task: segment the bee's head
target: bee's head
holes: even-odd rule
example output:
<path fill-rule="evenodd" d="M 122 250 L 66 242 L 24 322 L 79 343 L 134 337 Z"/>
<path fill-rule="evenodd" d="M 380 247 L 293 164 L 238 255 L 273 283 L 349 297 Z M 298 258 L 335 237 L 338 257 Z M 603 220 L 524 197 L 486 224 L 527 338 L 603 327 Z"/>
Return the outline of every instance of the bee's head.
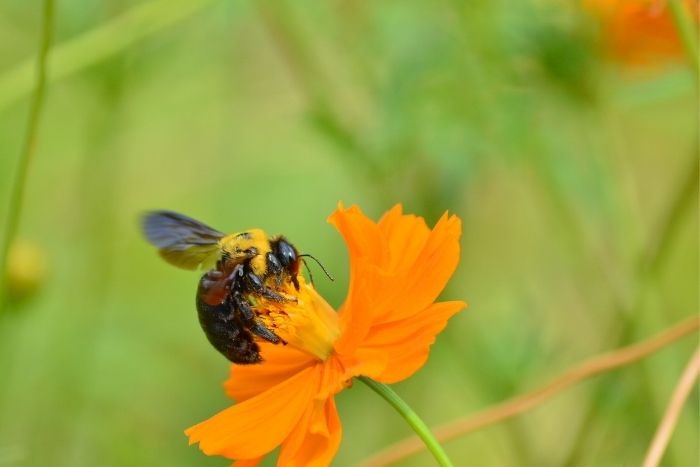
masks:
<path fill-rule="evenodd" d="M 279 261 L 282 267 L 296 277 L 299 271 L 299 256 L 295 247 L 281 236 L 275 243 L 273 252 Z"/>
<path fill-rule="evenodd" d="M 283 237 L 279 236 L 271 242 L 272 250 L 272 255 L 279 264 L 277 267 L 289 274 L 291 280 L 296 289 L 299 290 L 299 282 L 297 276 L 299 275 L 300 265 L 303 262 L 308 271 L 311 282 L 313 285 L 313 278 L 304 257 L 308 257 L 316 261 L 330 280 L 334 280 L 325 268 L 316 258 L 309 254 L 299 254 L 296 248 Z"/>

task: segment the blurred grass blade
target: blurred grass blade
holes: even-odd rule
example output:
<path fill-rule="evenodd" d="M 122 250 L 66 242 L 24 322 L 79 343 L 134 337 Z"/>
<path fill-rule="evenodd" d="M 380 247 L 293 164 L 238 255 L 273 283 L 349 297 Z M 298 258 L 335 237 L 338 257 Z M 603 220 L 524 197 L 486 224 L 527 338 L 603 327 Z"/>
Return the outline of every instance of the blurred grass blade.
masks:
<path fill-rule="evenodd" d="M 187 18 L 215 0 L 158 0 L 134 7 L 118 17 L 96 28 L 64 42 L 54 48 L 49 59 L 49 67 L 51 72 L 48 76 L 48 82 L 53 82 L 68 76 L 120 52 L 146 37 Z M 29 59 L 0 75 L 0 112 L 15 100 L 23 97 L 31 91 L 35 73 L 33 60 Z"/>
<path fill-rule="evenodd" d="M 18 230 L 23 199 L 30 166 L 36 146 L 37 133 L 45 96 L 47 69 L 47 60 L 53 35 L 54 21 L 54 0 L 44 0 L 43 17 L 41 33 L 40 49 L 35 63 L 37 75 L 34 88 L 35 90 L 30 110 L 27 130 L 23 148 L 19 158 L 18 166 L 9 203 L 5 234 L 2 239 L 2 244 L 0 248 L 0 314 L 4 313 L 7 296 L 6 290 L 9 252 Z"/>
<path fill-rule="evenodd" d="M 615 329 L 612 335 L 616 346 L 620 346 L 627 342 L 633 334 L 637 323 L 633 318 L 633 312 L 639 307 L 643 300 L 642 295 L 651 286 L 661 266 L 666 259 L 674 238 L 677 234 L 682 219 L 689 211 L 690 206 L 697 193 L 698 185 L 698 160 L 694 151 L 686 164 L 689 169 L 682 170 L 677 176 L 677 181 L 674 187 L 674 192 L 666 207 L 660 216 L 646 247 L 640 252 L 633 278 L 636 284 L 636 292 L 629 303 L 618 308 L 616 312 L 622 319 L 619 329 Z M 588 406 L 586 416 L 577 428 L 572 428 L 577 434 L 566 460 L 561 465 L 568 467 L 575 465 L 592 431 L 592 427 L 596 417 L 596 412 L 594 408 L 600 405 L 606 396 L 607 388 L 604 384 L 597 387 L 591 398 L 592 402 Z M 646 379 L 644 384 L 640 388 L 642 394 L 646 393 L 646 397 L 651 398 L 650 391 L 650 381 Z"/>
<path fill-rule="evenodd" d="M 677 384 L 662 420 L 653 439 L 644 461 L 643 467 L 657 467 L 661 461 L 679 417 L 682 409 L 685 404 L 700 373 L 700 347 L 698 347 L 686 367 Z"/>
<path fill-rule="evenodd" d="M 308 40 L 299 24 L 294 19 L 293 10 L 287 2 L 270 3 L 264 0 L 256 3 L 262 21 L 268 31 L 298 88 L 308 103 L 310 120 L 318 131 L 339 147 L 340 151 L 333 152 L 339 157 L 343 157 L 344 161 L 374 178 L 381 178 L 383 169 L 376 161 L 369 147 L 363 144 L 356 130 L 343 120 L 341 113 L 336 108 L 337 93 L 312 50 Z"/>
<path fill-rule="evenodd" d="M 546 384 L 526 393 L 519 395 L 473 414 L 462 417 L 433 428 L 436 439 L 444 443 L 453 439 L 501 422 L 536 408 L 569 387 L 598 375 L 632 364 L 661 350 L 687 336 L 697 332 L 700 327 L 700 317 L 693 316 L 645 340 L 632 345 L 592 357 L 570 368 Z M 416 436 L 412 436 L 387 447 L 360 464 L 365 467 L 377 467 L 393 464 L 423 450 L 424 446 Z"/>

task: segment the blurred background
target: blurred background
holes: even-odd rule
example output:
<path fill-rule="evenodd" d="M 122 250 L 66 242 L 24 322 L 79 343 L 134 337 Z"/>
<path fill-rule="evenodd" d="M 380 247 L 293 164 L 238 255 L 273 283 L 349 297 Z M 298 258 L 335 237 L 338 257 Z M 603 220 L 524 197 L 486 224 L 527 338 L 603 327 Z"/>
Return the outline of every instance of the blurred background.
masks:
<path fill-rule="evenodd" d="M 21 214 L 21 226 L 7 266 L 10 302 L 0 317 L 0 466 L 225 466 L 226 459 L 207 457 L 188 445 L 182 430 L 230 405 L 220 386 L 228 372 L 227 362 L 209 346 L 197 322 L 194 300 L 198 274 L 169 267 L 140 236 L 137 218 L 146 210 L 163 208 L 183 212 L 227 232 L 253 227 L 287 235 L 302 251 L 314 253 L 336 277 L 334 284 L 316 274 L 317 286 L 333 305 L 342 304 L 349 276 L 346 246 L 326 220 L 339 201 L 356 204 L 375 219 L 397 202 L 432 223 L 447 209 L 464 222 L 461 264 L 442 297 L 471 303 L 438 338 L 426 367 L 394 389 L 433 426 L 536 387 L 586 357 L 643 339 L 698 311 L 697 79 L 664 1 L 392 1 L 106 0 L 102 2 L 58 1 L 46 99 Z M 580 384 L 520 417 L 445 444 L 456 465 L 517 466 L 634 466 L 641 461 L 696 340 L 690 337 L 641 362 Z M 42 19 L 40 2 L 0 0 L 0 219 L 4 223 L 25 135 Z M 397 414 L 365 386 L 357 385 L 337 398 L 345 435 L 334 465 L 353 465 L 411 432 Z M 662 465 L 698 465 L 698 392 L 683 411 Z M 427 453 L 403 461 L 406 466 L 432 465 Z"/>

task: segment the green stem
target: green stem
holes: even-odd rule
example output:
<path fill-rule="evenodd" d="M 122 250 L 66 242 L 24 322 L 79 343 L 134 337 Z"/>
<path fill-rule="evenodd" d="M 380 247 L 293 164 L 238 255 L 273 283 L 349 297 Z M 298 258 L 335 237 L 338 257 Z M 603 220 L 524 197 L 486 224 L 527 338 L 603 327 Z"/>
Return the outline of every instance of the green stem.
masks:
<path fill-rule="evenodd" d="M 51 74 L 47 77 L 48 82 L 54 82 L 77 73 L 118 54 L 142 40 L 184 20 L 211 4 L 215 0 L 154 0 L 146 2 L 142 2 L 94 28 L 60 43 L 53 47 L 50 59 Z M 32 92 L 32 80 L 34 68 L 34 60 L 26 60 L 0 74 L 0 111 L 4 110 L 16 100 Z"/>
<path fill-rule="evenodd" d="M 5 234 L 0 249 L 0 314 L 4 311 L 7 295 L 6 290 L 6 279 L 8 268 L 8 261 L 9 251 L 18 229 L 22 204 L 29 168 L 36 146 L 37 132 L 45 95 L 47 59 L 51 43 L 53 28 L 54 0 L 44 0 L 42 32 L 41 43 L 38 58 L 35 91 L 31 104 L 27 131 L 22 152 L 20 157 L 13 190 L 10 196 Z"/>
<path fill-rule="evenodd" d="M 453 465 L 442 447 L 433 435 L 428 427 L 410 407 L 388 386 L 382 383 L 377 382 L 365 376 L 361 376 L 357 378 L 367 385 L 388 402 L 391 406 L 395 408 L 427 446 L 428 450 L 432 453 L 440 466 L 447 467 L 453 467 Z"/>
<path fill-rule="evenodd" d="M 694 66 L 696 71 L 700 70 L 700 58 L 698 44 L 698 34 L 697 29 L 687 9 L 684 4 L 684 0 L 670 0 L 668 4 L 677 31 L 683 43 L 689 58 Z"/>

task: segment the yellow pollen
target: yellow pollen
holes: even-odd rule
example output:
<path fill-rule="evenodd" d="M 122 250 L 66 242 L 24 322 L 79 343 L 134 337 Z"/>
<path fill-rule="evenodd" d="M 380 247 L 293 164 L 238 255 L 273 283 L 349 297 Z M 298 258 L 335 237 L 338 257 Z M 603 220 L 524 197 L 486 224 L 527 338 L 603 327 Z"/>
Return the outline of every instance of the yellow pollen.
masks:
<path fill-rule="evenodd" d="M 315 356 L 321 360 L 326 360 L 332 353 L 334 344 L 340 334 L 337 313 L 316 291 L 312 286 L 306 283 L 303 277 L 298 275 L 299 288 L 298 292 L 290 281 L 285 281 L 281 287 L 275 287 L 274 280 L 269 281 L 267 285 L 284 296 L 289 297 L 289 301 L 280 302 L 262 297 L 258 295 L 248 297 L 252 304 L 258 320 L 271 330 L 289 345 Z"/>

